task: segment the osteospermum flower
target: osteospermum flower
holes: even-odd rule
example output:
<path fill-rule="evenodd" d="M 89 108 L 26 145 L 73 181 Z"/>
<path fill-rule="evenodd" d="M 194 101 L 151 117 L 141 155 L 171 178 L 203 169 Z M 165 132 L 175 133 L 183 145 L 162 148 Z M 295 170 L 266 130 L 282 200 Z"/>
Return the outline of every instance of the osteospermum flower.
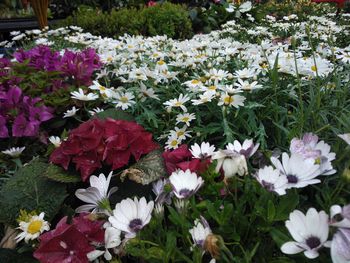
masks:
<path fill-rule="evenodd" d="M 14 158 L 16 158 L 20 156 L 21 154 L 25 149 L 25 147 L 14 147 L 10 148 L 6 150 L 2 151 L 2 153 L 10 156 Z"/>
<path fill-rule="evenodd" d="M 345 133 L 347 134 L 339 134 L 338 136 L 342 139 L 348 144 L 350 145 L 350 133 Z"/>
<path fill-rule="evenodd" d="M 215 146 L 211 145 L 210 144 L 206 142 L 202 142 L 199 146 L 196 142 L 193 146 L 192 144 L 190 151 L 193 157 L 199 159 L 205 159 L 211 157 L 215 152 Z"/>
<path fill-rule="evenodd" d="M 328 219 L 328 215 L 323 211 L 317 212 L 315 208 L 310 208 L 305 215 L 299 210 L 295 210 L 290 214 L 289 218 L 286 222 L 286 226 L 295 241 L 290 241 L 282 245 L 281 249 L 283 253 L 288 254 L 295 254 L 303 252 L 305 256 L 311 259 L 315 258 L 319 256 L 318 250 L 324 246 L 328 238 L 329 230 Z"/>
<path fill-rule="evenodd" d="M 169 179 L 173 189 L 173 191 L 177 198 L 182 199 L 187 198 L 191 196 L 198 191 L 198 190 L 202 185 L 204 182 L 202 178 L 198 177 L 196 173 L 192 173 L 188 168 L 186 171 L 178 170 L 172 173 Z"/>
<path fill-rule="evenodd" d="M 143 227 L 149 223 L 151 219 L 151 215 L 154 207 L 154 201 L 147 202 L 144 196 L 139 201 L 135 196 L 134 200 L 129 198 L 125 199 L 118 203 L 113 211 L 113 215 L 109 217 L 109 221 L 113 227 L 120 230 L 124 232 L 126 238 L 132 238 L 136 236 L 137 232 L 139 232 Z"/>
<path fill-rule="evenodd" d="M 293 154 L 289 157 L 287 153 L 282 153 L 282 164 L 276 157 L 271 157 L 271 161 L 276 168 L 283 174 L 287 177 L 288 183 L 288 188 L 302 188 L 308 185 L 320 183 L 321 181 L 315 178 L 320 174 L 319 165 L 314 164 L 314 159 L 304 159 L 301 155 L 297 154 Z"/>
<path fill-rule="evenodd" d="M 192 237 L 194 244 L 204 249 L 204 245 L 206 238 L 207 240 L 208 235 L 212 234 L 212 232 L 208 223 L 202 216 L 201 219 L 202 220 L 196 219 L 194 222 L 195 226 L 189 230 L 190 233 Z"/>
<path fill-rule="evenodd" d="M 86 189 L 78 189 L 75 193 L 76 197 L 89 204 L 80 206 L 76 210 L 77 213 L 93 210 L 93 212 L 103 212 L 109 214 L 108 210 L 110 209 L 109 202 L 108 198 L 119 188 L 113 187 L 108 191 L 109 186 L 111 178 L 113 172 L 110 172 L 107 178 L 101 173 L 98 177 L 93 174 L 90 178 L 90 187 Z"/>
<path fill-rule="evenodd" d="M 15 237 L 17 243 L 24 239 L 26 243 L 30 240 L 33 240 L 39 237 L 44 231 L 49 231 L 50 227 L 48 222 L 44 220 L 45 213 L 43 212 L 38 215 L 34 215 L 30 217 L 28 221 L 20 221 L 19 223 L 19 227 L 16 229 L 20 229 L 22 232 L 18 235 Z"/>
<path fill-rule="evenodd" d="M 98 99 L 98 95 L 97 94 L 89 93 L 85 94 L 83 90 L 80 87 L 78 91 L 71 92 L 71 98 L 83 101 L 92 101 Z"/>
<path fill-rule="evenodd" d="M 281 175 L 279 171 L 271 166 L 266 166 L 263 168 L 258 170 L 258 172 L 255 176 L 258 182 L 268 191 L 277 193 L 279 195 L 285 195 L 286 193 L 286 188 L 288 183 L 288 179 L 285 175 Z"/>
<path fill-rule="evenodd" d="M 346 228 L 339 228 L 337 232 L 334 235 L 331 244 L 331 254 L 332 262 L 335 263 L 346 263 L 350 262 L 350 229 Z"/>
<path fill-rule="evenodd" d="M 245 156 L 247 158 L 251 157 L 257 150 L 260 144 L 259 143 L 255 144 L 254 144 L 252 139 L 245 139 L 242 145 L 238 140 L 236 140 L 232 143 L 234 144 L 230 143 L 226 146 L 226 149 L 231 151 L 236 152 L 240 154 Z"/>
<path fill-rule="evenodd" d="M 217 160 L 216 172 L 220 172 L 220 170 L 222 170 L 226 179 L 234 176 L 237 175 L 243 176 L 243 175 L 247 174 L 248 170 L 247 166 L 246 159 L 244 156 L 234 151 L 228 150 L 220 150 L 216 152 L 215 153 L 212 157 L 213 160 Z"/>

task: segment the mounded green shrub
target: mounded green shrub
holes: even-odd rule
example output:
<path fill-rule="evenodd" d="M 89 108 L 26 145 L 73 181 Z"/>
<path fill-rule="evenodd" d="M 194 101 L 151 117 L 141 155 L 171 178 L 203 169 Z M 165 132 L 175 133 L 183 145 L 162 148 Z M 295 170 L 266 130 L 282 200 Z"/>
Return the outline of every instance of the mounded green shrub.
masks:
<path fill-rule="evenodd" d="M 98 9 L 85 6 L 81 6 L 74 14 L 66 19 L 57 26 L 64 26 L 75 25 L 81 27 L 85 30 L 95 35 L 99 35 L 109 37 L 115 37 L 126 34 L 124 33 L 135 35 L 141 34 L 146 36 L 165 35 L 172 38 L 187 38 L 192 36 L 192 25 L 187 11 L 184 6 L 169 3 L 165 3 L 150 7 L 143 7 L 142 9 L 130 8 L 125 8 L 108 12 L 104 12 Z"/>
<path fill-rule="evenodd" d="M 144 19 L 146 34 L 151 36 L 160 35 L 166 35 L 173 38 L 181 38 L 179 39 L 187 38 L 192 36 L 192 24 L 187 10 L 183 6 L 172 4 L 168 2 L 156 5 L 142 10 L 141 17 Z"/>

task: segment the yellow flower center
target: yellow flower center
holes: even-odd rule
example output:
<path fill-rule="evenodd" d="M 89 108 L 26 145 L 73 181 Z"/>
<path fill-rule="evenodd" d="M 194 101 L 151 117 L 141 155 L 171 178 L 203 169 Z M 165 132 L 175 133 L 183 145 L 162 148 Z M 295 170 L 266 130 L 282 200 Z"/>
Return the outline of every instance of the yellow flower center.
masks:
<path fill-rule="evenodd" d="M 188 122 L 189 121 L 189 117 L 183 117 L 182 120 L 184 122 Z"/>
<path fill-rule="evenodd" d="M 166 63 L 162 60 L 160 60 L 156 63 L 159 65 L 164 65 Z"/>
<path fill-rule="evenodd" d="M 172 140 L 174 141 L 171 141 L 170 145 L 173 146 L 173 147 L 178 145 L 178 141 L 176 140 Z"/>
<path fill-rule="evenodd" d="M 103 86 L 100 86 L 100 91 L 105 91 L 107 89 Z"/>
<path fill-rule="evenodd" d="M 128 98 L 124 96 L 120 98 L 120 101 L 124 103 L 127 103 L 128 102 Z"/>
<path fill-rule="evenodd" d="M 182 131 L 178 131 L 177 134 L 178 137 L 182 136 L 183 134 L 184 136 L 184 132 Z"/>
<path fill-rule="evenodd" d="M 42 226 L 43 222 L 39 220 L 35 220 L 31 222 L 28 226 L 27 232 L 31 234 L 35 234 L 35 233 L 39 232 Z"/>
<path fill-rule="evenodd" d="M 216 90 L 216 86 L 214 85 L 212 85 L 207 88 L 210 90 Z"/>
<path fill-rule="evenodd" d="M 192 80 L 191 83 L 194 84 L 194 85 L 199 84 L 199 80 Z"/>
<path fill-rule="evenodd" d="M 311 70 L 315 72 L 317 71 L 317 66 L 313 65 L 312 67 L 311 65 Z"/>
<path fill-rule="evenodd" d="M 234 101 L 233 97 L 229 96 L 227 96 L 224 98 L 224 102 L 226 105 L 230 104 Z"/>
<path fill-rule="evenodd" d="M 108 57 L 107 60 L 109 62 L 111 62 L 113 58 L 112 57 Z"/>
<path fill-rule="evenodd" d="M 180 107 L 182 104 L 182 102 L 179 102 L 179 101 L 175 103 L 175 106 Z"/>

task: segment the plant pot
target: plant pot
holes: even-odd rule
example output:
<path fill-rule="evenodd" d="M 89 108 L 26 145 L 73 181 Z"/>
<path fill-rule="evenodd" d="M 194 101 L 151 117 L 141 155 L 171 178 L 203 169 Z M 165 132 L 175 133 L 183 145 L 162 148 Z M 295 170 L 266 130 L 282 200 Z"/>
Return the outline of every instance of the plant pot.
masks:
<path fill-rule="evenodd" d="M 48 11 L 48 0 L 30 0 L 30 3 L 32 7 L 37 18 L 40 29 L 43 29 L 48 26 L 47 9 Z"/>

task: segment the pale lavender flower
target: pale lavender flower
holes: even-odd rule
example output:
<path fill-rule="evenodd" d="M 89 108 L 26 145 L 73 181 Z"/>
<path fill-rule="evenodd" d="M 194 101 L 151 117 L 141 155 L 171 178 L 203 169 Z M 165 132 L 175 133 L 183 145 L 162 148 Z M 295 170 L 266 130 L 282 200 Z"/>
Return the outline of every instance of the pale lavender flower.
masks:
<path fill-rule="evenodd" d="M 331 254 L 332 262 L 335 263 L 349 263 L 350 261 L 350 229 L 346 228 L 339 228 L 337 232 L 334 235 L 331 244 Z"/>

